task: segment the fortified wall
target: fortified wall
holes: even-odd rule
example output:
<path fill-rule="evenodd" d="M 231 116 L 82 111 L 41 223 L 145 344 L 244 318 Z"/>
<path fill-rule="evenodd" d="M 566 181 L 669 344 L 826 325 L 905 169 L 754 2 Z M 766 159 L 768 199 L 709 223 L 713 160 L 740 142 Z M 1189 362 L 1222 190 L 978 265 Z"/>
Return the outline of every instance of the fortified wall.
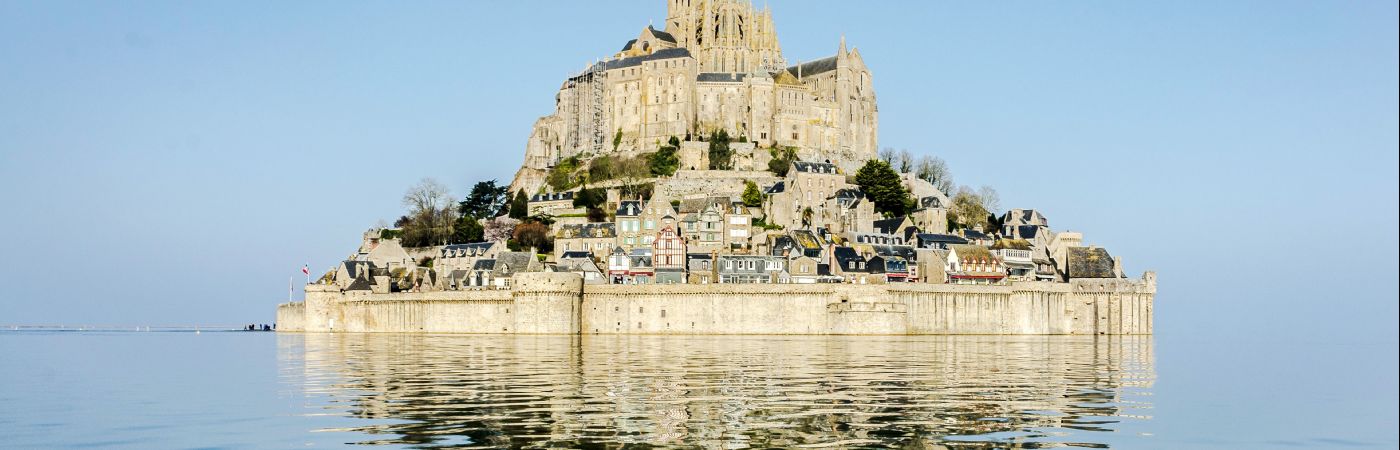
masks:
<path fill-rule="evenodd" d="M 377 294 L 358 292 L 343 293 L 330 285 L 308 285 L 306 301 L 279 305 L 277 316 L 278 331 L 343 332 L 396 332 L 518 334 L 776 334 L 825 335 L 984 334 L 1019 335 L 1091 334 L 1114 335 L 1152 334 L 1155 275 L 1149 272 L 1142 280 L 1105 279 L 1075 280 L 1070 283 L 1027 282 L 1001 286 L 974 286 L 937 284 L 875 285 L 817 284 L 584 285 L 580 276 L 569 273 L 527 273 L 517 275 L 514 289 Z"/>

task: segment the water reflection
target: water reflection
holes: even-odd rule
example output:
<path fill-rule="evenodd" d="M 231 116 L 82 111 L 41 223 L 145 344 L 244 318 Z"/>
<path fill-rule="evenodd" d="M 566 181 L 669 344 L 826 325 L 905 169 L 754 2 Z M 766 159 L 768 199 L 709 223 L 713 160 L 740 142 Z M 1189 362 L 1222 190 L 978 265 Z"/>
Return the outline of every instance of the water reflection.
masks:
<path fill-rule="evenodd" d="M 1130 439 L 1148 439 L 1139 431 L 1151 418 L 1151 389 L 1154 379 L 1151 338 L 1023 337 L 531 336 L 349 335 L 279 335 L 284 383 L 304 396 L 313 413 L 356 418 L 355 427 L 315 431 L 346 432 L 346 442 L 428 448 L 470 446 L 533 447 L 657 446 L 760 447 L 1040 448 L 1062 446 L 1106 447 Z"/>

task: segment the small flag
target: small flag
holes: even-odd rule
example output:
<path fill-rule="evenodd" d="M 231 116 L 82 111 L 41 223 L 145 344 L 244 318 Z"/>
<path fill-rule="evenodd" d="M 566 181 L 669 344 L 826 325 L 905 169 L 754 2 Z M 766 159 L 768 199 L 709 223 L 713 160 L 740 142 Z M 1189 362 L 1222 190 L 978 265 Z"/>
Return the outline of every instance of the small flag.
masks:
<path fill-rule="evenodd" d="M 307 275 L 309 275 L 309 265 L 304 265 L 302 272 Z"/>

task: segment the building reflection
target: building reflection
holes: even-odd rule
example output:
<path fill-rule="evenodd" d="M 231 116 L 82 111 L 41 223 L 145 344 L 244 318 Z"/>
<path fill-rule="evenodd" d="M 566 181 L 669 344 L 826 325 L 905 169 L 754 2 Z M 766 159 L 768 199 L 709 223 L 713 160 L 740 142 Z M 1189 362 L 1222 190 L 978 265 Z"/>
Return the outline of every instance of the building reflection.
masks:
<path fill-rule="evenodd" d="M 1065 445 L 1107 447 L 1124 422 L 1150 422 L 1154 370 L 1151 337 L 981 336 L 855 337 L 789 336 L 461 336 L 386 334 L 306 334 L 278 336 L 284 380 L 318 413 L 366 419 L 349 428 L 316 431 L 350 432 L 349 442 L 423 447 L 486 446 L 610 447 L 636 445 L 727 447 L 886 446 L 913 448 L 1034 448 Z"/>

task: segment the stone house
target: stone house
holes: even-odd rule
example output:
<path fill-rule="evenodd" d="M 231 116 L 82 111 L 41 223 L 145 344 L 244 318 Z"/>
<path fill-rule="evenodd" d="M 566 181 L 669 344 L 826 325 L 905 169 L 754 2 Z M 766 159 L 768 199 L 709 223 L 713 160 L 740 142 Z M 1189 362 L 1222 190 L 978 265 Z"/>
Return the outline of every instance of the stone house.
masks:
<path fill-rule="evenodd" d="M 770 188 L 764 209 L 769 223 L 782 226 L 786 229 L 800 229 L 815 226 L 826 226 L 826 221 L 833 217 L 829 214 L 823 215 L 827 201 L 839 190 L 846 188 L 845 175 L 833 164 L 822 162 L 793 161 L 784 180 Z"/>
<path fill-rule="evenodd" d="M 911 279 L 918 282 L 938 284 L 948 283 L 946 269 L 948 262 L 948 250 L 916 248 L 917 257 L 911 265 Z"/>
<path fill-rule="evenodd" d="M 529 198 L 527 205 L 528 214 L 532 216 L 541 215 L 559 215 L 566 211 L 570 212 L 574 212 L 573 201 L 575 195 L 574 191 L 539 193 Z"/>
<path fill-rule="evenodd" d="M 910 266 L 908 260 L 900 256 L 893 254 L 881 255 L 877 254 L 867 259 L 867 266 L 871 275 L 876 276 L 884 275 L 884 282 L 908 282 L 910 277 Z"/>
<path fill-rule="evenodd" d="M 569 272 L 578 274 L 583 277 L 585 284 L 602 284 L 606 282 L 606 278 L 595 261 L 591 253 L 579 251 L 580 252 L 569 252 L 562 255 L 557 261 L 554 267 L 554 272 Z"/>
<path fill-rule="evenodd" d="M 714 255 L 706 253 L 686 253 L 686 263 L 687 283 L 692 284 L 708 284 L 717 282 L 718 278 L 714 265 Z"/>
<path fill-rule="evenodd" d="M 741 202 L 731 202 L 725 220 L 725 238 L 729 252 L 748 252 L 752 249 L 750 238 L 752 234 L 752 221 L 754 217 L 749 208 Z"/>
<path fill-rule="evenodd" d="M 662 227 L 676 223 L 679 214 L 672 205 L 669 197 L 659 193 L 646 202 L 643 210 L 639 217 L 641 228 L 639 235 L 639 246 L 650 246 L 657 233 Z"/>
<path fill-rule="evenodd" d="M 620 201 L 614 217 L 616 237 L 615 245 L 619 246 L 628 251 L 644 245 L 641 241 L 643 236 L 648 236 L 652 234 L 641 230 L 641 217 L 643 209 L 640 201 L 634 200 Z"/>
<path fill-rule="evenodd" d="M 818 228 L 828 228 L 837 233 L 866 233 L 873 232 L 873 222 L 877 216 L 873 208 L 873 204 L 865 199 L 862 191 L 857 188 L 851 187 L 844 189 L 840 189 L 825 201 L 817 214 L 820 219 Z"/>
<path fill-rule="evenodd" d="M 682 284 L 686 282 L 685 276 L 686 262 L 686 247 L 684 239 L 677 230 L 677 224 L 665 224 L 657 231 L 657 235 L 652 244 L 652 260 L 657 284 Z"/>
<path fill-rule="evenodd" d="M 681 232 L 691 251 L 702 252 L 715 252 L 724 249 L 726 241 L 725 228 L 725 217 L 729 200 L 720 196 L 704 199 L 686 200 L 682 201 L 682 211 L 690 210 L 694 212 L 684 213 Z"/>
<path fill-rule="evenodd" d="M 867 259 L 851 247 L 843 246 L 834 246 L 831 251 L 832 260 L 831 269 L 832 275 L 840 277 L 847 283 L 862 284 L 878 284 L 883 282 L 884 276 L 871 276 Z"/>
<path fill-rule="evenodd" d="M 457 270 L 470 271 L 478 259 L 493 259 L 506 249 L 505 243 L 501 241 L 463 244 L 441 246 L 438 250 L 432 267 L 440 273 L 447 274 Z M 445 280 L 444 288 L 451 284 L 449 280 Z"/>
<path fill-rule="evenodd" d="M 475 261 L 472 268 L 467 276 L 466 287 L 478 288 L 499 287 L 500 284 L 496 283 L 493 278 L 494 268 L 496 260 L 494 259 L 480 259 Z"/>
<path fill-rule="evenodd" d="M 993 255 L 1002 261 L 1006 268 L 1008 278 L 1012 280 L 1021 281 L 1028 281 L 1036 279 L 1037 266 L 1032 257 L 1032 250 L 1026 245 L 1025 248 L 998 248 L 991 251 Z"/>
<path fill-rule="evenodd" d="M 804 255 L 797 254 L 787 260 L 786 282 L 798 284 L 804 284 L 834 282 L 840 282 L 839 278 L 831 275 L 830 266 L 817 258 Z"/>
<path fill-rule="evenodd" d="M 368 249 L 361 254 L 360 260 L 367 261 L 378 267 L 385 268 L 392 271 L 401 268 L 408 269 L 416 267 L 416 262 L 411 258 L 398 239 L 382 239 L 370 245 Z"/>
<path fill-rule="evenodd" d="M 720 283 L 731 284 L 770 284 L 776 282 L 780 273 L 784 271 L 785 258 L 781 257 L 765 255 L 717 255 L 716 262 L 718 279 Z"/>
<path fill-rule="evenodd" d="M 916 204 L 916 209 L 910 213 L 908 217 L 918 229 L 925 233 L 942 234 L 947 232 L 947 205 L 940 193 L 938 196 L 930 196 L 920 197 Z"/>
<path fill-rule="evenodd" d="M 950 284 L 1000 284 L 1006 279 L 1006 270 L 1001 261 L 985 247 L 977 245 L 952 245 L 949 250 L 947 264 L 945 270 Z"/>
<path fill-rule="evenodd" d="M 629 252 L 620 246 L 615 248 L 608 258 L 608 284 L 650 284 L 654 276 L 654 269 L 650 252 L 650 248 L 639 248 Z"/>
<path fill-rule="evenodd" d="M 609 254 L 611 249 L 617 245 L 617 223 L 603 222 L 597 222 L 584 224 L 560 225 L 556 226 L 554 246 L 554 258 L 557 262 L 565 252 L 581 251 L 590 253 L 596 258 L 601 260 Z"/>
<path fill-rule="evenodd" d="M 532 249 L 525 252 L 513 252 L 509 251 L 503 252 L 495 259 L 491 274 L 492 285 L 502 288 L 509 288 L 515 274 L 522 273 L 543 271 L 544 267 L 536 255 L 535 251 Z"/>

